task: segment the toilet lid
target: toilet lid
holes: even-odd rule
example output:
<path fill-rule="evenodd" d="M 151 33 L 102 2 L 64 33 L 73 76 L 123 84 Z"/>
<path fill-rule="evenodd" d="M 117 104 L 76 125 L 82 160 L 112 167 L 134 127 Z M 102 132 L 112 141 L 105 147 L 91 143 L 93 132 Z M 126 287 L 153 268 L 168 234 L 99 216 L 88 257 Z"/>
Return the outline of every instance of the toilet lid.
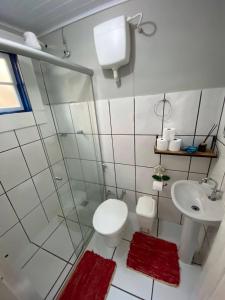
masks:
<path fill-rule="evenodd" d="M 93 217 L 93 225 L 96 231 L 104 235 L 109 235 L 115 233 L 122 228 L 122 227 L 125 223 L 128 215 L 128 209 L 126 203 L 120 200 L 114 199 L 109 199 L 100 204 L 99 206 L 96 210 Z"/>

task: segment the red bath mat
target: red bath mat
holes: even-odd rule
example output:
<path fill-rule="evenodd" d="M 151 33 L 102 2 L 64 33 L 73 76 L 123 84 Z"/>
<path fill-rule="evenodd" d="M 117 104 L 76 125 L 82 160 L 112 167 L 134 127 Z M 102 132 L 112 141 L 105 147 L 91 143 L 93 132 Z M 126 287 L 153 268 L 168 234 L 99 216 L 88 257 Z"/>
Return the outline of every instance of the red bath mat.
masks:
<path fill-rule="evenodd" d="M 63 290 L 60 294 L 58 298 L 60 300 L 104 300 L 107 294 L 114 271 L 116 266 L 115 262 L 109 259 L 106 259 L 98 255 L 91 251 L 86 251 L 82 257 L 75 270 L 68 281 Z"/>
<path fill-rule="evenodd" d="M 129 253 L 127 259 L 127 266 L 135 270 L 143 273 L 155 279 L 173 286 L 178 286 L 180 282 L 180 276 L 179 261 L 178 252 L 176 244 L 160 239 L 150 236 L 144 234 L 140 232 L 136 232 L 133 236 L 130 247 Z"/>

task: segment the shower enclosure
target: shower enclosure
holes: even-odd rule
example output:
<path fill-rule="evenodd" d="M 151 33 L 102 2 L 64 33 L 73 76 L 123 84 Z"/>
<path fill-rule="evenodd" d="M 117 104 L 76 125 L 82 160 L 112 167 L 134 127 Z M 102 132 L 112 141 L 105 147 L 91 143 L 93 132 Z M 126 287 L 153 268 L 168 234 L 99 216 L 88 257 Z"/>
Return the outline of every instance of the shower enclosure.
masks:
<path fill-rule="evenodd" d="M 83 250 L 93 233 L 92 220 L 95 209 L 104 199 L 104 181 L 100 147 L 98 137 L 98 129 L 96 117 L 91 75 L 85 70 L 80 66 L 72 68 L 62 60 L 47 54 L 43 59 L 41 51 L 31 50 L 27 47 L 21 46 L 26 50 L 7 45 L 2 45 L 0 40 L 0 50 L 6 50 L 16 54 L 23 54 L 28 57 L 19 56 L 20 69 L 32 107 L 32 113 L 35 125 L 31 126 L 37 136 L 34 142 L 20 147 L 30 174 L 29 182 L 34 188 L 38 198 L 37 205 L 24 216 L 17 215 L 18 221 L 28 241 L 25 246 L 18 247 L 17 256 L 5 255 L 9 251 L 7 242 L 0 242 L 0 247 L 4 253 L 4 262 L 11 267 L 16 267 L 19 272 L 29 279 L 31 283 L 43 299 L 49 299 L 53 298 L 54 285 L 62 274 L 66 275 Z M 37 163 L 37 170 L 31 170 L 29 159 L 30 154 Z M 53 276 L 48 285 L 42 283 L 50 269 L 49 277 Z M 10 201 L 10 194 L 5 191 Z M 28 148 L 30 152 L 27 156 Z M 17 208 L 13 208 L 16 213 Z"/>

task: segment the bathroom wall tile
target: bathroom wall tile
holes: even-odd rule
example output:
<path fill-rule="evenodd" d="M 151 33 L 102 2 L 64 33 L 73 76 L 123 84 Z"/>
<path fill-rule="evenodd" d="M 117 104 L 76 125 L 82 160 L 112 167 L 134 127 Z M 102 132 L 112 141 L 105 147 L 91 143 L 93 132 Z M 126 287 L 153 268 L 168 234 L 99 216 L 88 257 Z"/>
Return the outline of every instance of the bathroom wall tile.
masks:
<path fill-rule="evenodd" d="M 170 180 L 166 182 L 167 184 L 168 185 L 164 187 L 162 192 L 159 192 L 159 195 L 165 197 L 171 198 L 171 187 L 174 182 L 178 180 L 183 180 L 187 179 L 188 175 L 188 172 L 175 171 L 171 170 L 167 170 L 167 175 L 170 176 Z"/>
<path fill-rule="evenodd" d="M 208 171 L 210 160 L 210 158 L 193 157 L 192 157 L 191 161 L 190 172 L 203 173 L 207 173 Z"/>
<path fill-rule="evenodd" d="M 117 164 L 115 166 L 116 171 L 116 175 L 117 185 L 119 188 L 129 189 L 130 190 L 134 190 L 135 188 L 135 167 L 133 166 Z"/>
<path fill-rule="evenodd" d="M 0 244 L 1 252 L 2 256 L 8 255 L 6 259 L 5 258 L 5 262 L 7 262 L 14 266 L 17 265 L 17 261 L 19 257 L 20 254 L 24 252 L 27 247 L 29 247 L 30 242 L 29 242 L 27 237 L 24 232 L 21 225 L 18 223 L 10 230 L 4 235 L 0 238 Z M 27 259 L 29 258 L 28 256 Z"/>
<path fill-rule="evenodd" d="M 88 134 L 92 133 L 90 118 L 88 106 L 87 102 L 82 102 L 78 103 L 74 103 L 70 104 L 70 106 L 72 117 L 73 123 L 75 128 L 75 132 L 79 131 L 83 131 L 84 133 Z"/>
<path fill-rule="evenodd" d="M 219 158 L 213 159 L 210 168 L 209 173 L 209 177 L 211 177 L 216 180 L 219 186 L 223 183 L 222 182 L 224 175 L 225 157 L 225 147 L 222 143 L 218 142 L 216 143 L 219 154 Z"/>
<path fill-rule="evenodd" d="M 59 138 L 61 145 L 63 153 L 63 156 L 66 158 L 79 158 L 79 154 L 78 147 L 77 143 L 76 136 L 75 134 L 68 134 L 66 135 L 59 135 Z"/>
<path fill-rule="evenodd" d="M 83 175 L 83 173 L 81 165 L 81 161 L 77 159 L 68 159 L 67 158 L 66 163 L 69 173 L 69 175 L 71 179 L 84 180 Z"/>
<path fill-rule="evenodd" d="M 129 212 L 135 212 L 136 210 L 136 199 L 135 192 L 126 190 L 123 190 L 126 192 L 124 198 L 122 200 L 127 204 Z M 118 197 L 119 199 L 122 194 L 123 189 L 117 189 Z"/>
<path fill-rule="evenodd" d="M 16 138 L 15 133 L 12 131 L 8 131 L 10 132 L 6 132 L 0 133 L 0 152 L 5 151 L 18 146 L 18 142 Z"/>
<path fill-rule="evenodd" d="M 87 195 L 87 200 L 92 204 L 91 206 L 92 210 L 90 219 L 88 220 L 92 227 L 92 220 L 93 214 L 96 209 L 98 206 L 103 200 L 103 186 L 93 183 L 85 183 Z M 89 225 L 88 223 L 87 225 Z"/>
<path fill-rule="evenodd" d="M 190 157 L 183 157 L 168 155 L 162 155 L 161 162 L 162 165 L 167 169 L 177 170 L 184 171 L 188 171 L 190 162 Z"/>
<path fill-rule="evenodd" d="M 201 135 L 207 135 L 209 131 L 214 123 L 219 123 L 219 121 L 224 100 L 225 94 L 225 89 L 223 88 L 215 88 L 213 89 L 204 89 L 202 92 L 202 96 L 200 109 L 198 119 L 196 134 Z M 216 130 L 211 134 L 216 134 L 217 130 L 217 127 Z"/>
<path fill-rule="evenodd" d="M 32 142 L 40 139 L 40 136 L 38 130 L 36 126 L 31 126 L 33 127 L 29 127 L 16 130 L 16 134 L 18 138 L 20 145 L 24 145 L 24 144 Z"/>
<path fill-rule="evenodd" d="M 56 130 L 52 115 L 50 107 L 46 105 L 45 108 L 45 114 L 47 122 L 45 124 L 41 124 L 40 127 L 41 133 L 43 138 L 56 134 Z"/>
<path fill-rule="evenodd" d="M 0 194 L 1 196 L 4 192 L 3 188 L 0 182 Z"/>
<path fill-rule="evenodd" d="M 207 177 L 207 174 L 194 173 L 190 172 L 189 175 L 188 179 L 190 180 L 199 181 L 202 179 Z"/>
<path fill-rule="evenodd" d="M 44 151 L 41 141 L 38 141 L 22 146 L 22 150 L 23 152 L 29 168 L 32 175 L 34 175 L 39 172 L 48 167 L 48 165 Z"/>
<path fill-rule="evenodd" d="M 98 170 L 97 163 L 94 161 L 90 161 L 84 160 L 81 162 L 84 173 L 85 182 L 86 181 L 95 183 L 99 183 Z"/>
<path fill-rule="evenodd" d="M 8 195 L 13 206 L 14 207 L 19 218 L 23 218 L 30 211 L 36 206 L 40 203 L 37 192 L 36 193 L 35 187 L 31 179 L 29 179 L 23 183 L 8 192 Z"/>
<path fill-rule="evenodd" d="M 225 108 L 223 108 L 223 110 L 219 126 L 217 138 L 222 142 L 225 144 Z"/>
<path fill-rule="evenodd" d="M 55 121 L 57 128 L 57 132 L 62 133 L 74 133 L 73 123 L 72 120 L 69 104 L 60 104 L 56 105 L 52 105 L 52 107 L 54 114 Z"/>
<path fill-rule="evenodd" d="M 118 199 L 117 194 L 117 189 L 115 187 L 109 186 L 107 186 L 106 184 L 104 193 L 105 197 L 105 201 L 107 199 Z"/>
<path fill-rule="evenodd" d="M 76 137 L 77 140 L 80 157 L 82 159 L 96 160 L 95 150 L 94 145 L 93 137 L 94 136 L 90 135 L 77 134 Z"/>
<path fill-rule="evenodd" d="M 50 161 L 51 165 L 63 159 L 60 146 L 58 140 L 57 136 L 56 135 L 44 139 L 44 143 L 46 148 L 48 157 Z"/>
<path fill-rule="evenodd" d="M 112 143 L 112 139 L 111 135 L 101 135 L 99 136 L 100 140 L 100 144 L 102 153 L 102 161 L 105 162 L 113 162 L 113 154 Z"/>
<path fill-rule="evenodd" d="M 98 179 L 98 183 L 100 184 L 104 184 L 104 181 L 103 168 L 104 163 L 100 162 L 97 162 Z"/>
<path fill-rule="evenodd" d="M 110 134 L 111 132 L 110 118 L 109 111 L 109 105 L 108 100 L 99 100 L 95 102 L 96 106 L 97 121 L 98 123 L 99 133 L 102 134 Z"/>
<path fill-rule="evenodd" d="M 51 173 L 49 169 L 47 169 L 33 177 L 34 183 L 36 187 L 38 193 L 41 200 L 43 200 L 52 193 L 54 192 L 55 188 L 54 183 L 52 178 Z"/>
<path fill-rule="evenodd" d="M 110 111 L 111 115 L 112 131 L 113 134 L 133 134 L 134 132 L 134 102 L 133 98 L 116 98 L 118 99 L 114 99 L 110 100 Z"/>
<path fill-rule="evenodd" d="M 116 163 L 120 163 L 133 165 L 134 163 L 134 136 L 132 135 L 113 135 L 113 145 L 115 161 Z"/>
<path fill-rule="evenodd" d="M 136 170 L 136 190 L 139 192 L 150 194 L 157 194 L 157 192 L 152 190 L 153 178 L 152 179 L 153 172 L 153 168 L 138 167 L 137 165 Z"/>
<path fill-rule="evenodd" d="M 138 134 L 161 134 L 162 124 L 162 118 L 157 116 L 155 113 L 155 107 L 159 101 L 163 99 L 165 95 L 161 94 L 160 94 L 155 95 L 135 96 L 135 133 Z M 158 112 L 161 116 L 163 113 L 163 104 L 160 104 L 158 108 Z"/>
<path fill-rule="evenodd" d="M 95 159 L 98 161 L 102 161 L 101 151 L 100 146 L 100 135 L 94 135 L 92 136 L 93 138 L 95 153 Z"/>
<path fill-rule="evenodd" d="M 176 133 L 182 135 L 190 134 L 190 135 L 194 134 L 195 127 L 197 115 L 200 96 L 200 90 L 194 91 L 187 91 L 172 93 L 166 93 L 166 99 L 170 101 L 172 106 L 172 112 L 170 118 L 165 118 L 164 123 L 164 127 L 172 127 L 176 128 Z"/>
<path fill-rule="evenodd" d="M 64 214 L 66 215 L 73 210 L 74 210 L 74 203 L 72 195 L 72 191 L 71 191 L 69 183 L 65 183 L 59 190 L 59 197 L 61 205 L 62 205 Z M 74 221 L 77 221 L 77 217 L 76 217 Z"/>
<path fill-rule="evenodd" d="M 112 186 L 116 186 L 115 179 L 115 175 L 114 164 L 110 163 L 104 163 L 105 169 L 104 168 L 104 173 L 105 185 Z"/>
<path fill-rule="evenodd" d="M 48 225 L 48 222 L 45 215 L 43 210 L 41 206 L 39 206 L 36 208 L 29 214 L 24 218 L 22 219 L 22 223 L 26 232 L 31 240 L 34 241 L 35 237 L 43 230 L 44 230 L 47 225 Z"/>
<path fill-rule="evenodd" d="M 50 196 L 44 201 L 43 202 L 43 206 L 47 215 L 47 216 L 49 220 L 50 221 L 55 218 L 59 215 L 62 215 L 62 211 L 60 206 L 59 201 L 57 194 L 58 193 L 55 193 Z"/>
<path fill-rule="evenodd" d="M 11 227 L 18 222 L 18 220 L 12 208 L 8 199 L 5 194 L 0 197 L 0 203 L 1 207 L 0 212 L 0 235 L 1 235 L 5 232 Z"/>
<path fill-rule="evenodd" d="M 95 105 L 95 101 L 93 100 L 87 102 L 88 104 L 89 112 L 90 116 L 91 126 L 93 134 L 98 134 L 99 132 L 98 133 L 97 119 Z"/>
<path fill-rule="evenodd" d="M 57 177 L 61 179 L 62 180 L 56 180 L 57 187 L 59 187 L 63 185 L 63 184 L 67 182 L 68 178 L 65 165 L 64 161 L 63 161 L 56 163 L 53 167 L 52 165 L 52 170 L 55 178 Z"/>
<path fill-rule="evenodd" d="M 154 136 L 135 135 L 135 143 L 136 151 L 135 149 L 136 155 L 136 164 L 142 166 L 154 167 L 155 166 L 158 164 L 159 164 L 159 155 L 154 154 L 154 148 L 156 140 L 156 137 Z"/>
<path fill-rule="evenodd" d="M 0 166 L 1 164 L 0 173 L 0 179 L 5 189 L 7 190 L 11 188 L 24 181 L 30 177 L 26 164 L 21 151 L 19 148 L 16 148 L 0 154 Z"/>
<path fill-rule="evenodd" d="M 158 214 L 159 219 L 162 219 L 171 222 L 175 223 L 180 224 L 181 216 L 181 214 L 174 205 L 172 201 L 172 199 L 168 198 L 159 197 L 159 201 Z"/>

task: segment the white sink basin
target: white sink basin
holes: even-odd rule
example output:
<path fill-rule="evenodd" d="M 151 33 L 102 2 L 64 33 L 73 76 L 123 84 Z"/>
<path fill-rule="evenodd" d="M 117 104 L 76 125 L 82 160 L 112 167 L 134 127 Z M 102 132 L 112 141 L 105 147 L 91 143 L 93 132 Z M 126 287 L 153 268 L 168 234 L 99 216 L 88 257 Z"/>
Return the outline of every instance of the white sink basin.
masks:
<path fill-rule="evenodd" d="M 182 229 L 180 244 L 179 249 L 179 255 L 181 260 L 186 263 L 191 264 L 194 254 L 201 246 L 201 244 L 199 241 L 199 235 L 202 223 L 207 224 L 213 225 L 214 223 L 218 224 L 223 218 L 224 214 L 224 204 L 222 200 L 211 201 L 208 197 L 212 191 L 208 184 L 199 184 L 197 181 L 181 180 L 174 183 L 171 188 L 171 193 L 173 202 L 177 209 L 184 215 Z M 201 243 L 204 237 L 203 235 Z"/>
<path fill-rule="evenodd" d="M 186 216 L 198 222 L 208 224 L 214 222 L 219 222 L 223 219 L 224 211 L 224 204 L 222 200 L 213 201 L 207 198 L 211 194 L 211 190 L 208 184 L 200 184 L 196 181 L 186 180 L 181 180 L 175 182 L 172 186 L 171 191 L 172 199 L 174 204 L 179 211 Z"/>

